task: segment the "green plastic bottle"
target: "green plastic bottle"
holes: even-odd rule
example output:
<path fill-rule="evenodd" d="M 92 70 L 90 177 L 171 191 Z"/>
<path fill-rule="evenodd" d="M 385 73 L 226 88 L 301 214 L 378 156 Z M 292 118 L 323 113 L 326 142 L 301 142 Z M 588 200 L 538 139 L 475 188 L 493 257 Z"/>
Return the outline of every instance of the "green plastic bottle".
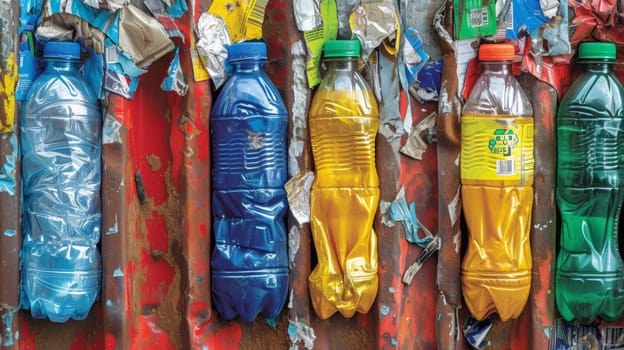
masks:
<path fill-rule="evenodd" d="M 561 316 L 569 321 L 575 319 L 584 324 L 590 324 L 597 318 L 610 322 L 620 320 L 624 314 L 624 267 L 618 248 L 618 225 L 624 197 L 624 88 L 611 69 L 616 57 L 615 44 L 603 42 L 587 42 L 579 44 L 578 61 L 586 65 L 586 71 L 574 81 L 560 103 L 557 115 L 557 177 L 556 200 L 561 216 L 560 250 L 557 258 L 556 273 L 556 303 Z"/>

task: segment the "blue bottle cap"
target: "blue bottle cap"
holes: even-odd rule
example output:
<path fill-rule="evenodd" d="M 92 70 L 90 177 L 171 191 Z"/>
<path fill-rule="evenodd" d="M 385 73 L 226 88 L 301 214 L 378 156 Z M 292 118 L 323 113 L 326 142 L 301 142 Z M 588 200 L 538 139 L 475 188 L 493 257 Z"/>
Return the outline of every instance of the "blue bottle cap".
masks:
<path fill-rule="evenodd" d="M 45 43 L 44 47 L 43 58 L 58 58 L 75 59 L 79 59 L 81 54 L 81 47 L 78 42 L 70 41 L 49 41 Z"/>
<path fill-rule="evenodd" d="M 267 60 L 267 51 L 266 44 L 261 41 L 247 41 L 245 42 L 240 42 L 232 44 L 228 48 L 228 61 L 232 62 L 233 61 L 248 59 L 258 59 Z"/>

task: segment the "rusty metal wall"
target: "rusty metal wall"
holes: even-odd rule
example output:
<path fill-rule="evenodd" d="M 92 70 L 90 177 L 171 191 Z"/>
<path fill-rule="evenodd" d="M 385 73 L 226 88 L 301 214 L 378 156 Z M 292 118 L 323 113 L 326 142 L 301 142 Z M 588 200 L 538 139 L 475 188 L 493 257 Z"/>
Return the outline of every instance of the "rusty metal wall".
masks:
<path fill-rule="evenodd" d="M 19 310 L 20 178 L 17 134 L 13 126 L 20 112 L 15 102 L 18 5 L 16 1 L 0 0 L 0 92 L 3 102 L 0 113 L 0 349 L 412 349 L 469 349 L 461 327 L 468 316 L 461 297 L 460 268 L 462 228 L 458 170 L 460 97 L 455 50 L 452 39 L 452 1 L 401 1 L 398 5 L 407 26 L 417 28 L 431 57 L 443 60 L 442 84 L 439 102 L 417 103 L 400 85 L 397 57 L 381 51 L 378 60 L 381 89 L 381 126 L 377 141 L 377 165 L 381 182 L 381 201 L 374 224 L 379 237 L 379 293 L 371 312 L 346 319 L 337 314 L 327 320 L 318 320 L 311 305 L 307 280 L 314 256 L 310 228 L 289 216 L 290 290 L 288 302 L 276 323 L 260 320 L 250 323 L 221 320 L 212 307 L 210 296 L 210 133 L 208 128 L 214 88 L 209 81 L 193 82 L 189 44 L 194 39 L 193 26 L 210 4 L 209 0 L 193 3 L 195 8 L 178 23 L 186 38 L 180 57 L 190 90 L 184 97 L 162 91 L 159 85 L 166 73 L 169 57 L 156 61 L 142 80 L 133 100 L 111 94 L 107 97 L 105 123 L 111 136 L 103 147 L 103 225 L 102 230 L 103 290 L 88 319 L 60 324 L 32 319 L 27 312 Z M 492 349 L 547 349 L 556 314 L 552 280 L 556 242 L 556 215 L 554 201 L 554 117 L 557 101 L 557 89 L 525 72 L 520 80 L 535 106 L 536 174 L 531 242 L 533 249 L 533 284 L 528 304 L 519 319 L 504 323 L 495 319 L 487 337 Z M 289 115 L 289 149 L 289 176 L 313 168 L 307 125 L 307 111 L 313 92 L 306 82 L 306 45 L 293 17 L 293 0 L 269 0 L 263 30 L 270 57 L 266 69 L 284 99 Z M 440 251 L 425 262 L 410 284 L 402 282 L 403 274 L 424 249 L 406 241 L 403 226 L 390 218 L 389 207 L 401 192 L 406 203 L 413 203 L 421 223 L 440 237 Z M 397 129 L 405 120 L 408 107 L 414 126 L 435 112 L 437 142 L 428 145 L 420 161 L 399 153 L 410 135 Z"/>

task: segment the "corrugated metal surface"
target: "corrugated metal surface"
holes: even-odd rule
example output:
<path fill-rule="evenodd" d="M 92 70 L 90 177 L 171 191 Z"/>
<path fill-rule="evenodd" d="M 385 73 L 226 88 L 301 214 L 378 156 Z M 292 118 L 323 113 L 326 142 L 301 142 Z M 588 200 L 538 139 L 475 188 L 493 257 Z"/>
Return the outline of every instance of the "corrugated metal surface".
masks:
<path fill-rule="evenodd" d="M 462 303 L 459 273 L 462 234 L 458 159 L 460 101 L 454 47 L 444 34 L 450 33 L 452 2 L 404 1 L 397 4 L 405 27 L 417 28 L 432 59 L 443 59 L 441 102 L 416 103 L 401 87 L 398 58 L 380 49 L 378 58 L 381 101 L 381 127 L 377 142 L 377 165 L 381 182 L 381 201 L 374 225 L 379 237 L 379 293 L 371 312 L 346 319 L 338 314 L 327 320 L 318 320 L 310 302 L 307 280 L 315 257 L 309 226 L 289 217 L 290 289 L 288 302 L 278 320 L 257 320 L 252 323 L 220 320 L 212 307 L 210 296 L 210 135 L 208 127 L 214 90 L 209 81 L 194 82 L 188 48 L 197 16 L 208 8 L 210 1 L 193 3 L 193 11 L 177 24 L 186 35 L 181 54 L 182 66 L 190 86 L 185 98 L 160 89 L 170 56 L 155 62 L 141 79 L 135 98 L 130 100 L 112 94 L 108 96 L 105 129 L 107 137 L 103 150 L 103 226 L 102 230 L 103 294 L 87 320 L 57 324 L 31 318 L 27 312 L 19 311 L 20 179 L 17 136 L 11 125 L 19 112 L 12 101 L 12 87 L 16 82 L 15 62 L 18 4 L 8 0 L 0 1 L 2 58 L 0 80 L 3 103 L 0 107 L 0 273 L 1 348 L 6 349 L 370 349 L 469 349 L 461 329 L 468 314 Z M 556 315 L 552 279 L 556 239 L 556 213 L 554 203 L 554 116 L 558 96 L 554 88 L 525 73 L 521 80 L 536 108 L 536 191 L 531 238 L 533 250 L 533 283 L 528 305 L 519 319 L 505 323 L 495 320 L 487 337 L 493 349 L 547 349 Z M 306 45 L 295 24 L 292 1 L 270 0 L 266 9 L 264 36 L 269 48 L 269 63 L 265 68 L 281 93 L 289 112 L 289 176 L 313 169 L 307 126 L 307 111 L 313 91 L 306 86 Z M 426 261 L 409 286 L 401 281 L 405 270 L 418 259 L 423 249 L 406 241 L 403 225 L 389 216 L 390 204 L 398 198 L 414 206 L 419 222 L 442 239 L 439 252 Z M 408 117 L 414 126 L 435 112 L 437 143 L 429 144 L 420 161 L 399 153 L 410 134 L 402 130 Z"/>

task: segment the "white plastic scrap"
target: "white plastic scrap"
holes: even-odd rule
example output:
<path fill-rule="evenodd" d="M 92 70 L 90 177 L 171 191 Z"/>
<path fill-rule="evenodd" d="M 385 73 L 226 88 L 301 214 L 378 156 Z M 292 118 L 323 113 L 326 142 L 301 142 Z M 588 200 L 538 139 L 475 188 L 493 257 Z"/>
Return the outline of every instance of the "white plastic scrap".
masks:
<path fill-rule="evenodd" d="M 299 225 L 310 222 L 310 190 L 315 177 L 314 173 L 310 171 L 304 171 L 294 176 L 284 185 L 287 195 L 290 210 Z"/>
<path fill-rule="evenodd" d="M 307 31 L 316 29 L 322 27 L 322 19 L 320 11 L 320 0 L 295 0 L 293 4 L 295 19 L 297 27 L 300 31 Z"/>
<path fill-rule="evenodd" d="M 359 38 L 362 44 L 362 56 L 365 60 L 386 38 L 395 39 L 398 27 L 397 20 L 397 16 L 394 5 L 390 2 L 382 2 L 364 3 L 356 7 L 352 15 L 351 28 L 352 32 Z"/>
<path fill-rule="evenodd" d="M 227 48 L 231 42 L 225 21 L 220 17 L 204 11 L 199 18 L 196 29 L 197 35 L 199 39 L 196 45 L 199 54 L 213 82 L 218 89 L 226 80 L 225 63 L 228 55 Z"/>

